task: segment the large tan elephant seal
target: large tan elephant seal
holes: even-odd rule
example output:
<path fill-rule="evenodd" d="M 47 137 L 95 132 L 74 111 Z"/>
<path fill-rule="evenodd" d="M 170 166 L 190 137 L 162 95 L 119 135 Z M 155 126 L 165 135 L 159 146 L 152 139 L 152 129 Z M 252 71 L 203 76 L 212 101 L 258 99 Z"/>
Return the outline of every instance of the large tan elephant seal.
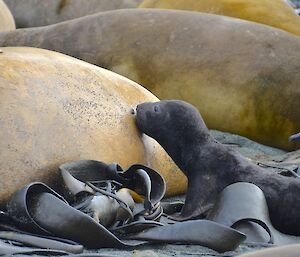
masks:
<path fill-rule="evenodd" d="M 139 7 L 142 8 L 150 8 L 173 9 L 197 11 L 239 18 L 264 24 L 285 30 L 294 34 L 300 35 L 300 18 L 295 11 L 286 1 L 282 0 L 212 0 L 172 0 L 174 1 L 166 0 L 144 0 Z"/>
<path fill-rule="evenodd" d="M 133 82 L 112 72 L 61 54 L 41 49 L 13 48 L 1 48 L 0 61 L 0 127 L 1 131 L 0 144 L 0 204 L 7 200 L 14 191 L 32 181 L 41 181 L 55 186 L 58 181 L 58 168 L 62 163 L 73 160 L 86 159 L 100 160 L 108 163 L 117 162 L 125 168 L 134 163 L 146 164 L 160 172 L 166 180 L 169 194 L 179 193 L 185 190 L 185 178 L 161 147 L 153 140 L 140 134 L 136 127 L 134 117 L 131 113 L 131 108 L 144 101 L 157 101 L 158 99 L 145 89 Z"/>
<path fill-rule="evenodd" d="M 0 0 L 0 32 L 13 30 L 16 28 L 14 19 L 10 11 L 6 5 L 2 0 Z"/>
<path fill-rule="evenodd" d="M 119 9 L 129 8 L 133 8 L 137 7 L 142 0 L 4 0 L 11 11 L 16 21 L 17 28 L 36 27 L 43 26 L 81 17 L 87 15 L 110 10 Z"/>
<path fill-rule="evenodd" d="M 49 49 L 64 53 L 112 70 L 137 82 L 162 99 L 179 99 L 187 101 L 196 106 L 201 112 L 209 128 L 216 129 L 242 135 L 267 145 L 288 149 L 299 148 L 300 144 L 288 141 L 289 136 L 300 131 L 300 93 L 299 89 L 300 73 L 300 38 L 284 31 L 256 23 L 223 16 L 184 11 L 139 9 L 106 12 L 46 27 L 19 30 L 0 34 L 0 46 L 21 45 L 32 46 Z"/>

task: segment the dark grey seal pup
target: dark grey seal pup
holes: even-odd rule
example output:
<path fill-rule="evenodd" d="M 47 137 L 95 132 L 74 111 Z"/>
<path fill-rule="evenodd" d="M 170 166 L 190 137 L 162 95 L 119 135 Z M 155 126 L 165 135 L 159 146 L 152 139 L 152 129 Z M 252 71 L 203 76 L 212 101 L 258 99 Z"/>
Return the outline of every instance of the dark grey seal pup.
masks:
<path fill-rule="evenodd" d="M 136 120 L 138 128 L 143 132 L 157 141 L 166 151 L 188 178 L 188 188 L 186 197 L 186 201 L 181 213 L 182 218 L 187 219 L 204 216 L 216 199 L 219 193 L 227 186 L 233 183 L 240 182 L 247 182 L 254 183 L 262 189 L 266 197 L 270 213 L 271 221 L 277 229 L 284 233 L 295 235 L 300 235 L 300 180 L 295 178 L 287 177 L 265 170 L 252 163 L 235 151 L 223 145 L 215 140 L 210 134 L 198 110 L 193 106 L 183 101 L 171 100 L 167 100 L 154 103 L 144 103 L 137 106 Z"/>

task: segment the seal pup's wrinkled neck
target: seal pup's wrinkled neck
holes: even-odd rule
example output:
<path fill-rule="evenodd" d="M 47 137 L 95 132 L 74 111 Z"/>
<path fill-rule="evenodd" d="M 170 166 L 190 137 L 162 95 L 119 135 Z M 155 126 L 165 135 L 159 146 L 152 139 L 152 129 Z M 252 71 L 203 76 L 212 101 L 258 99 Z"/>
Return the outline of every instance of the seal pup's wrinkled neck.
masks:
<path fill-rule="evenodd" d="M 185 102 L 177 100 L 165 100 L 160 102 L 150 103 L 144 103 L 137 106 L 136 113 L 136 120 L 138 128 L 144 133 L 153 138 L 163 147 L 183 172 L 188 176 L 186 167 L 193 164 L 186 160 L 192 160 L 194 153 L 198 155 L 201 151 L 201 146 L 213 141 L 215 140 L 211 137 L 205 124 L 197 109 L 193 106 Z M 196 145 L 200 147 L 191 154 L 190 148 Z"/>

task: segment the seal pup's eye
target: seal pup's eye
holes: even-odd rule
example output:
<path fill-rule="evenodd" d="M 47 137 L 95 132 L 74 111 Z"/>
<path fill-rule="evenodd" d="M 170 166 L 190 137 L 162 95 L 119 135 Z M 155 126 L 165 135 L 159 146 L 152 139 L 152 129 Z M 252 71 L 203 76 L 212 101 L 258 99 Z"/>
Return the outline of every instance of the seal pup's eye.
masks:
<path fill-rule="evenodd" d="M 154 112 L 158 112 L 156 113 L 160 112 L 160 107 L 158 105 L 154 105 Z"/>

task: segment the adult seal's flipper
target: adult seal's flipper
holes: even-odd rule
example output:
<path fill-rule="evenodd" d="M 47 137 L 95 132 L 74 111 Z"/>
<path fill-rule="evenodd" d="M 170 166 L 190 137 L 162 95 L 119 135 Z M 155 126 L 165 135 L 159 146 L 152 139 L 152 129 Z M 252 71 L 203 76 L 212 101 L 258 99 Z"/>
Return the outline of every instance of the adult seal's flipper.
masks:
<path fill-rule="evenodd" d="M 246 242 L 256 242 L 273 243 L 276 245 L 283 245 L 287 244 L 300 243 L 300 237 L 292 236 L 281 233 L 274 228 L 270 220 L 268 208 L 264 194 L 262 190 L 254 184 L 243 182 L 239 182 L 228 186 L 221 192 L 212 210 L 208 215 L 208 219 L 215 221 L 226 226 L 232 227 L 246 234 L 247 236 Z"/>
<path fill-rule="evenodd" d="M 241 257 L 299 257 L 300 253 L 300 244 L 294 244 L 296 245 L 292 245 L 277 247 L 261 250 L 253 252 L 240 255 L 238 256 Z"/>
<path fill-rule="evenodd" d="M 234 250 L 241 242 L 245 240 L 245 235 L 239 232 L 238 231 L 211 221 L 205 220 L 195 220 L 189 221 L 179 222 L 174 224 L 161 227 L 156 227 L 132 236 L 130 238 L 132 239 L 145 240 L 153 242 L 166 243 L 196 244 L 208 247 L 215 250 L 219 252 L 224 252 Z"/>

